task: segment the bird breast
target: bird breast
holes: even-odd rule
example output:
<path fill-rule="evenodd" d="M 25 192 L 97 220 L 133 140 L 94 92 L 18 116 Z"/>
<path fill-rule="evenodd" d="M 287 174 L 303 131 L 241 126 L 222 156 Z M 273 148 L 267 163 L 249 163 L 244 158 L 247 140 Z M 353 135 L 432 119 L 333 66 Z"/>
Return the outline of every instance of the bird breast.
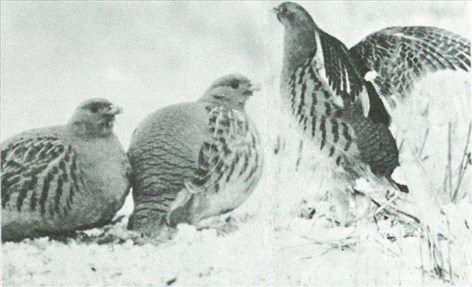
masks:
<path fill-rule="evenodd" d="M 73 145 L 79 155 L 79 164 L 84 180 L 85 188 L 88 193 L 88 198 L 83 207 L 85 214 L 89 214 L 90 217 L 99 216 L 112 217 L 121 206 L 129 191 L 129 184 L 128 177 L 131 170 L 127 157 L 115 135 L 91 141 L 82 142 L 78 141 Z"/>

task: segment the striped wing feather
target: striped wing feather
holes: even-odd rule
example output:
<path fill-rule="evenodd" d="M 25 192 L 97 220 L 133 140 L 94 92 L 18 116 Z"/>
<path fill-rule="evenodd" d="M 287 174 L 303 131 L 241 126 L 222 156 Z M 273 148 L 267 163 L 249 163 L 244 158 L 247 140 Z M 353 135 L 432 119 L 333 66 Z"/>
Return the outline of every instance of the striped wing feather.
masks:
<path fill-rule="evenodd" d="M 80 177 L 76 154 L 70 145 L 64 144 L 58 136 L 53 135 L 45 136 L 26 136 L 20 137 L 6 145 L 2 146 L 1 153 L 1 177 L 2 199 L 2 208 L 24 212 L 38 212 L 42 215 L 67 215 L 73 202 L 75 193 L 79 191 L 79 185 Z"/>
<path fill-rule="evenodd" d="M 207 191 L 210 190 L 217 192 L 221 189 L 226 182 L 230 181 L 235 170 L 236 163 L 243 161 L 243 165 L 247 167 L 249 163 L 253 146 L 256 142 L 255 135 L 250 134 L 248 122 L 245 116 L 242 112 L 227 109 L 223 107 L 215 107 L 209 111 L 209 129 L 210 135 L 209 139 L 205 141 L 200 149 L 198 159 L 198 166 L 191 180 L 186 185 L 191 188 L 191 192 Z"/>
<path fill-rule="evenodd" d="M 414 83 L 430 72 L 449 69 L 453 70 L 460 69 L 466 71 L 470 71 L 470 41 L 458 35 L 439 28 L 417 26 L 419 27 L 391 27 L 383 29 L 368 36 L 349 50 L 351 57 L 362 67 L 362 76 L 371 70 L 378 74 L 374 81 L 381 95 L 386 96 L 398 95 L 403 97 L 409 94 L 413 87 Z"/>
<path fill-rule="evenodd" d="M 324 66 L 326 73 L 327 82 L 331 87 L 336 95 L 341 96 L 343 100 L 352 103 L 361 93 L 363 89 L 363 81 L 355 67 L 351 62 L 349 52 L 345 45 L 340 41 L 334 37 L 318 29 L 322 49 Z"/>

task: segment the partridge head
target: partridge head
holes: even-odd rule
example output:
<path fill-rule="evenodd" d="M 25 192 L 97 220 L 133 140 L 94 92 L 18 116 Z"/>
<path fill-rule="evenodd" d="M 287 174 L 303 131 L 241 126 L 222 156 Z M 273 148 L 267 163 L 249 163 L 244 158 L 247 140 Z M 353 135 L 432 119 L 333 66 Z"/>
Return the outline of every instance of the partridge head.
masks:
<path fill-rule="evenodd" d="M 74 131 L 80 134 L 100 137 L 110 135 L 113 131 L 113 126 L 116 115 L 122 113 L 122 108 L 114 105 L 109 100 L 98 98 L 90 99 L 85 101 L 78 106 L 75 111 L 69 122 L 69 124 Z"/>
<path fill-rule="evenodd" d="M 250 96 L 252 96 L 254 91 L 258 91 L 260 88 L 259 84 L 254 84 L 245 76 L 238 74 L 229 74 L 214 81 L 200 99 L 200 101 L 217 104 L 230 109 L 244 110 L 246 102 Z"/>

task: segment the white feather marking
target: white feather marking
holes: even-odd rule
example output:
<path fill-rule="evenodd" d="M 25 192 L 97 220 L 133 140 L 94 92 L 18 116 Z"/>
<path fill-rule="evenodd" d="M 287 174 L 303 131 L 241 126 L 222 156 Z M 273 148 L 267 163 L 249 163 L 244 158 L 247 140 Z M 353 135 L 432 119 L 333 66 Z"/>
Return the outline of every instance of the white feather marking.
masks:
<path fill-rule="evenodd" d="M 373 82 L 374 80 L 378 75 L 379 74 L 375 71 L 370 71 L 365 74 L 364 79 L 365 80 L 369 82 Z"/>
<path fill-rule="evenodd" d="M 346 83 L 346 90 L 345 92 L 349 94 L 351 93 L 350 82 L 349 75 L 347 69 L 344 69 L 344 74 L 345 74 L 344 78 Z"/>
<path fill-rule="evenodd" d="M 320 36 L 318 32 L 315 32 L 315 38 L 317 50 L 314 59 L 314 61 L 312 61 L 312 64 L 321 76 L 325 79 L 327 78 L 327 74 L 325 68 L 323 53 Z"/>
<path fill-rule="evenodd" d="M 359 96 L 363 112 L 364 117 L 368 117 L 368 116 L 370 109 L 370 102 L 368 94 L 365 88 L 365 86 Z"/>
<path fill-rule="evenodd" d="M 405 34 L 401 32 L 397 32 L 392 35 L 399 37 L 404 37 L 405 35 Z"/>

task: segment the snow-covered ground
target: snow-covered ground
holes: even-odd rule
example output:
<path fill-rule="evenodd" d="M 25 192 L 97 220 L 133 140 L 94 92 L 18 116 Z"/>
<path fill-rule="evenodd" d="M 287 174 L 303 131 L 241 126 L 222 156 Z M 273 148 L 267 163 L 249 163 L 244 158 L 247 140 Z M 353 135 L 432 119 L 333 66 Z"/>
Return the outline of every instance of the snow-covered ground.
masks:
<path fill-rule="evenodd" d="M 1 140 L 22 130 L 66 122 L 75 106 L 89 97 L 105 97 L 125 108 L 125 113 L 119 116 L 116 131 L 124 146 L 128 145 L 133 128 L 150 112 L 165 105 L 196 99 L 213 79 L 230 72 L 239 72 L 264 85 L 264 90 L 249 101 L 248 112 L 257 123 L 266 147 L 266 171 L 257 189 L 247 202 L 230 214 L 206 222 L 221 227 L 198 230 L 189 225 L 180 225 L 174 239 L 163 243 L 148 241 L 125 229 L 133 205 L 130 197 L 117 216 L 124 216 L 114 225 L 80 233 L 73 239 L 49 240 L 45 238 L 2 244 L 2 283 L 6 286 L 42 285 L 46 286 L 69 285 L 179 285 L 286 286 L 290 285 L 329 286 L 443 286 L 472 284 L 472 241 L 470 227 L 472 223 L 471 181 L 470 166 L 458 192 L 465 199 L 450 203 L 448 193 L 442 192 L 448 159 L 448 122 L 451 122 L 451 161 L 454 186 L 465 146 L 471 111 L 470 82 L 466 73 L 443 72 L 428 77 L 418 85 L 409 102 L 398 108 L 404 121 L 397 126 L 397 138 L 406 139 L 397 176 L 407 182 L 427 228 L 421 229 L 384 219 L 374 223 L 364 219 L 346 228 L 337 226 L 328 220 L 326 203 L 314 200 L 330 185 L 324 181 L 323 170 L 279 173 L 279 167 L 289 162 L 287 158 L 273 158 L 272 153 L 276 131 L 274 124 L 281 116 L 275 112 L 282 51 L 282 27 L 270 11 L 278 2 L 9 2 L 1 1 Z M 351 46 L 370 33 L 393 25 L 429 25 L 444 28 L 470 38 L 470 4 L 463 2 L 344 2 L 303 2 L 320 27 Z M 446 269 L 434 272 L 435 265 Z M 429 249 L 428 241 L 437 245 Z"/>

